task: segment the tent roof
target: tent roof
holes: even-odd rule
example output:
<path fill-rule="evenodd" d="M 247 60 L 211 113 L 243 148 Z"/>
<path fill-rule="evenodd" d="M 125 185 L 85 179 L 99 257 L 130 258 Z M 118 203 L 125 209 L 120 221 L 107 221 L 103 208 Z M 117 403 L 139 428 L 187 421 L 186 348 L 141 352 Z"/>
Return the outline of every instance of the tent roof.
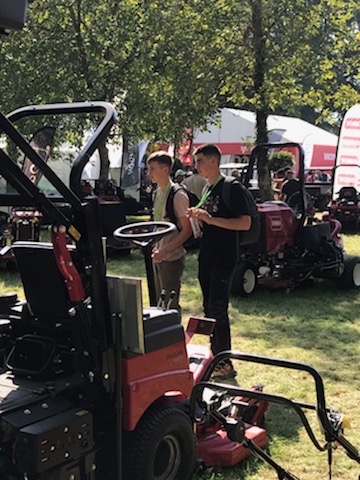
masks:
<path fill-rule="evenodd" d="M 338 137 L 306 121 L 294 117 L 275 115 L 269 115 L 267 123 L 270 142 L 294 142 L 302 145 L 305 152 L 305 168 L 332 168 L 335 161 Z M 221 113 L 218 124 L 211 124 L 206 132 L 196 131 L 194 137 L 194 145 L 197 146 L 204 143 L 215 143 L 220 149 L 223 156 L 236 155 L 248 155 L 256 139 L 256 114 L 250 111 L 227 108 L 223 108 Z"/>
<path fill-rule="evenodd" d="M 250 111 L 227 108 L 221 108 L 220 127 L 215 124 L 209 126 L 208 131 L 195 133 L 194 141 L 196 144 L 212 142 L 213 143 L 228 144 L 254 142 L 256 137 L 256 117 L 255 113 Z M 290 141 L 303 144 L 311 139 L 312 144 L 337 146 L 338 136 L 328 132 L 308 122 L 294 117 L 275 115 L 269 115 L 267 124 L 270 135 L 270 141 Z M 234 153 L 224 151 L 222 153 Z"/>

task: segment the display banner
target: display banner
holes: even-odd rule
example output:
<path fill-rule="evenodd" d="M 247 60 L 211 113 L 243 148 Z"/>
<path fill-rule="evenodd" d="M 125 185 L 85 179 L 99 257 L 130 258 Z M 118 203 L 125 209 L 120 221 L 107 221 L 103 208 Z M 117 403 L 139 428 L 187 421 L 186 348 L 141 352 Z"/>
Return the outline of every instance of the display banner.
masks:
<path fill-rule="evenodd" d="M 36 151 L 43 161 L 47 164 L 54 142 L 55 128 L 51 127 L 43 127 L 37 131 L 29 142 L 34 151 Z M 23 171 L 26 176 L 30 179 L 30 181 L 36 185 L 38 184 L 42 176 L 42 172 L 38 168 L 28 157 L 25 157 L 23 165 Z"/>

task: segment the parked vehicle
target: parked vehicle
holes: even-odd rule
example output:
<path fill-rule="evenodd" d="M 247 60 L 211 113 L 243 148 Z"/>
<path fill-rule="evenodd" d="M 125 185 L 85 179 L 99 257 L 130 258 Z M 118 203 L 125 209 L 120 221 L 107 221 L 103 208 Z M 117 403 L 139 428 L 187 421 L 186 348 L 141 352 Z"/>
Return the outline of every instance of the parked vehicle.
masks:
<path fill-rule="evenodd" d="M 360 104 L 352 106 L 344 117 L 341 128 L 332 185 L 332 197 L 329 206 L 329 210 L 333 218 L 339 220 L 345 228 L 360 229 Z"/>
<path fill-rule="evenodd" d="M 232 292 L 241 295 L 249 295 L 254 291 L 258 283 L 269 288 L 286 288 L 291 289 L 314 277 L 334 279 L 341 287 L 360 287 L 360 257 L 346 254 L 340 234 L 341 228 L 341 223 L 326 214 L 320 219 L 314 215 L 314 211 L 310 204 L 310 196 L 305 194 L 304 177 L 304 154 L 301 145 L 290 144 L 298 148 L 300 161 L 299 180 L 299 191 L 285 202 L 279 201 L 271 201 L 258 204 L 261 228 L 259 241 L 244 248 L 237 264 L 232 285 Z M 260 151 L 289 144 L 264 144 L 254 148 L 251 158 L 247 175 L 251 178 L 251 170 Z"/>
<path fill-rule="evenodd" d="M 185 333 L 177 311 L 163 304 L 143 308 L 140 279 L 107 275 L 101 235 L 98 197 L 84 195 L 81 184 L 81 172 L 86 161 L 115 121 L 116 115 L 113 107 L 104 102 L 47 105 L 50 112 L 94 113 L 103 117 L 97 131 L 84 147 L 83 156 L 74 163 L 70 179 L 70 188 L 66 187 L 7 119 L 0 113 L 0 128 L 12 138 L 59 192 L 62 202 L 69 206 L 68 210 L 59 209 L 53 197 L 45 195 L 0 148 L 0 172 L 18 191 L 18 203 L 32 205 L 51 219 L 51 243 L 20 241 L 6 247 L 14 252 L 26 298 L 25 302 L 17 302 L 16 295 L 0 297 L 1 353 L 4 371 L 0 375 L 0 475 L 2 479 L 68 480 L 70 475 L 91 480 L 102 480 L 109 475 L 134 480 L 191 480 L 195 468 L 197 453 L 188 401 L 194 384 L 199 382 L 212 357 L 211 348 L 192 344 L 189 339 L 196 333 L 211 335 L 215 320 L 191 317 Z M 248 449 L 229 439 L 224 429 L 216 423 L 210 421 L 207 428 L 198 428 L 197 443 L 207 454 L 205 465 L 234 465 L 251 454 Z M 122 241 L 132 241 L 148 251 L 156 240 L 176 229 L 172 223 L 143 222 L 135 225 L 121 227 L 114 234 Z M 247 435 L 260 447 L 268 442 L 266 430 L 254 424 L 262 421 L 268 403 L 251 401 L 247 410 Z M 14 198 L 1 195 L 0 200 L 3 205 Z M 155 302 L 150 288 L 151 306 Z M 226 450 L 232 453 L 223 457 Z"/>

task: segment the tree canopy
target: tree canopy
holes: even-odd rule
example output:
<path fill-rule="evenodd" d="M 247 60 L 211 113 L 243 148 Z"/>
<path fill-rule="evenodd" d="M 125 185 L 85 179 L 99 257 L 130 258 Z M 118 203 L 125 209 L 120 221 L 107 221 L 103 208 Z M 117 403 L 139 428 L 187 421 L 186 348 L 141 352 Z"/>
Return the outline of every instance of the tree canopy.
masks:
<path fill-rule="evenodd" d="M 334 124 L 348 107 L 360 101 L 360 32 L 357 0 L 247 0 L 241 2 L 234 0 L 81 0 L 34 0 L 29 4 L 28 23 L 25 29 L 0 40 L 0 55 L 2 70 L 0 89 L 1 107 L 5 112 L 26 104 L 97 100 L 105 100 L 114 103 L 119 114 L 118 128 L 121 134 L 133 137 L 175 141 L 185 127 L 203 127 L 216 116 L 217 109 L 230 101 L 233 106 L 257 111 L 258 141 L 266 140 L 266 117 L 271 112 L 296 115 L 312 121 L 324 121 Z"/>

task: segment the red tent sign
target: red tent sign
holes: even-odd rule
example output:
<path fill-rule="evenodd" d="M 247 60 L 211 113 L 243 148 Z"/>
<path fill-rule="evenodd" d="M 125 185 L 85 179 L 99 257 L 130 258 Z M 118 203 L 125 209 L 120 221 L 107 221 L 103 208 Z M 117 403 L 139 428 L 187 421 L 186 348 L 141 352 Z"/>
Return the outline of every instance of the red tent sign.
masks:
<path fill-rule="evenodd" d="M 341 129 L 338 146 L 334 179 L 333 198 L 335 201 L 341 188 L 349 186 L 355 187 L 360 192 L 360 104 L 358 104 L 349 109 L 344 118 Z"/>

